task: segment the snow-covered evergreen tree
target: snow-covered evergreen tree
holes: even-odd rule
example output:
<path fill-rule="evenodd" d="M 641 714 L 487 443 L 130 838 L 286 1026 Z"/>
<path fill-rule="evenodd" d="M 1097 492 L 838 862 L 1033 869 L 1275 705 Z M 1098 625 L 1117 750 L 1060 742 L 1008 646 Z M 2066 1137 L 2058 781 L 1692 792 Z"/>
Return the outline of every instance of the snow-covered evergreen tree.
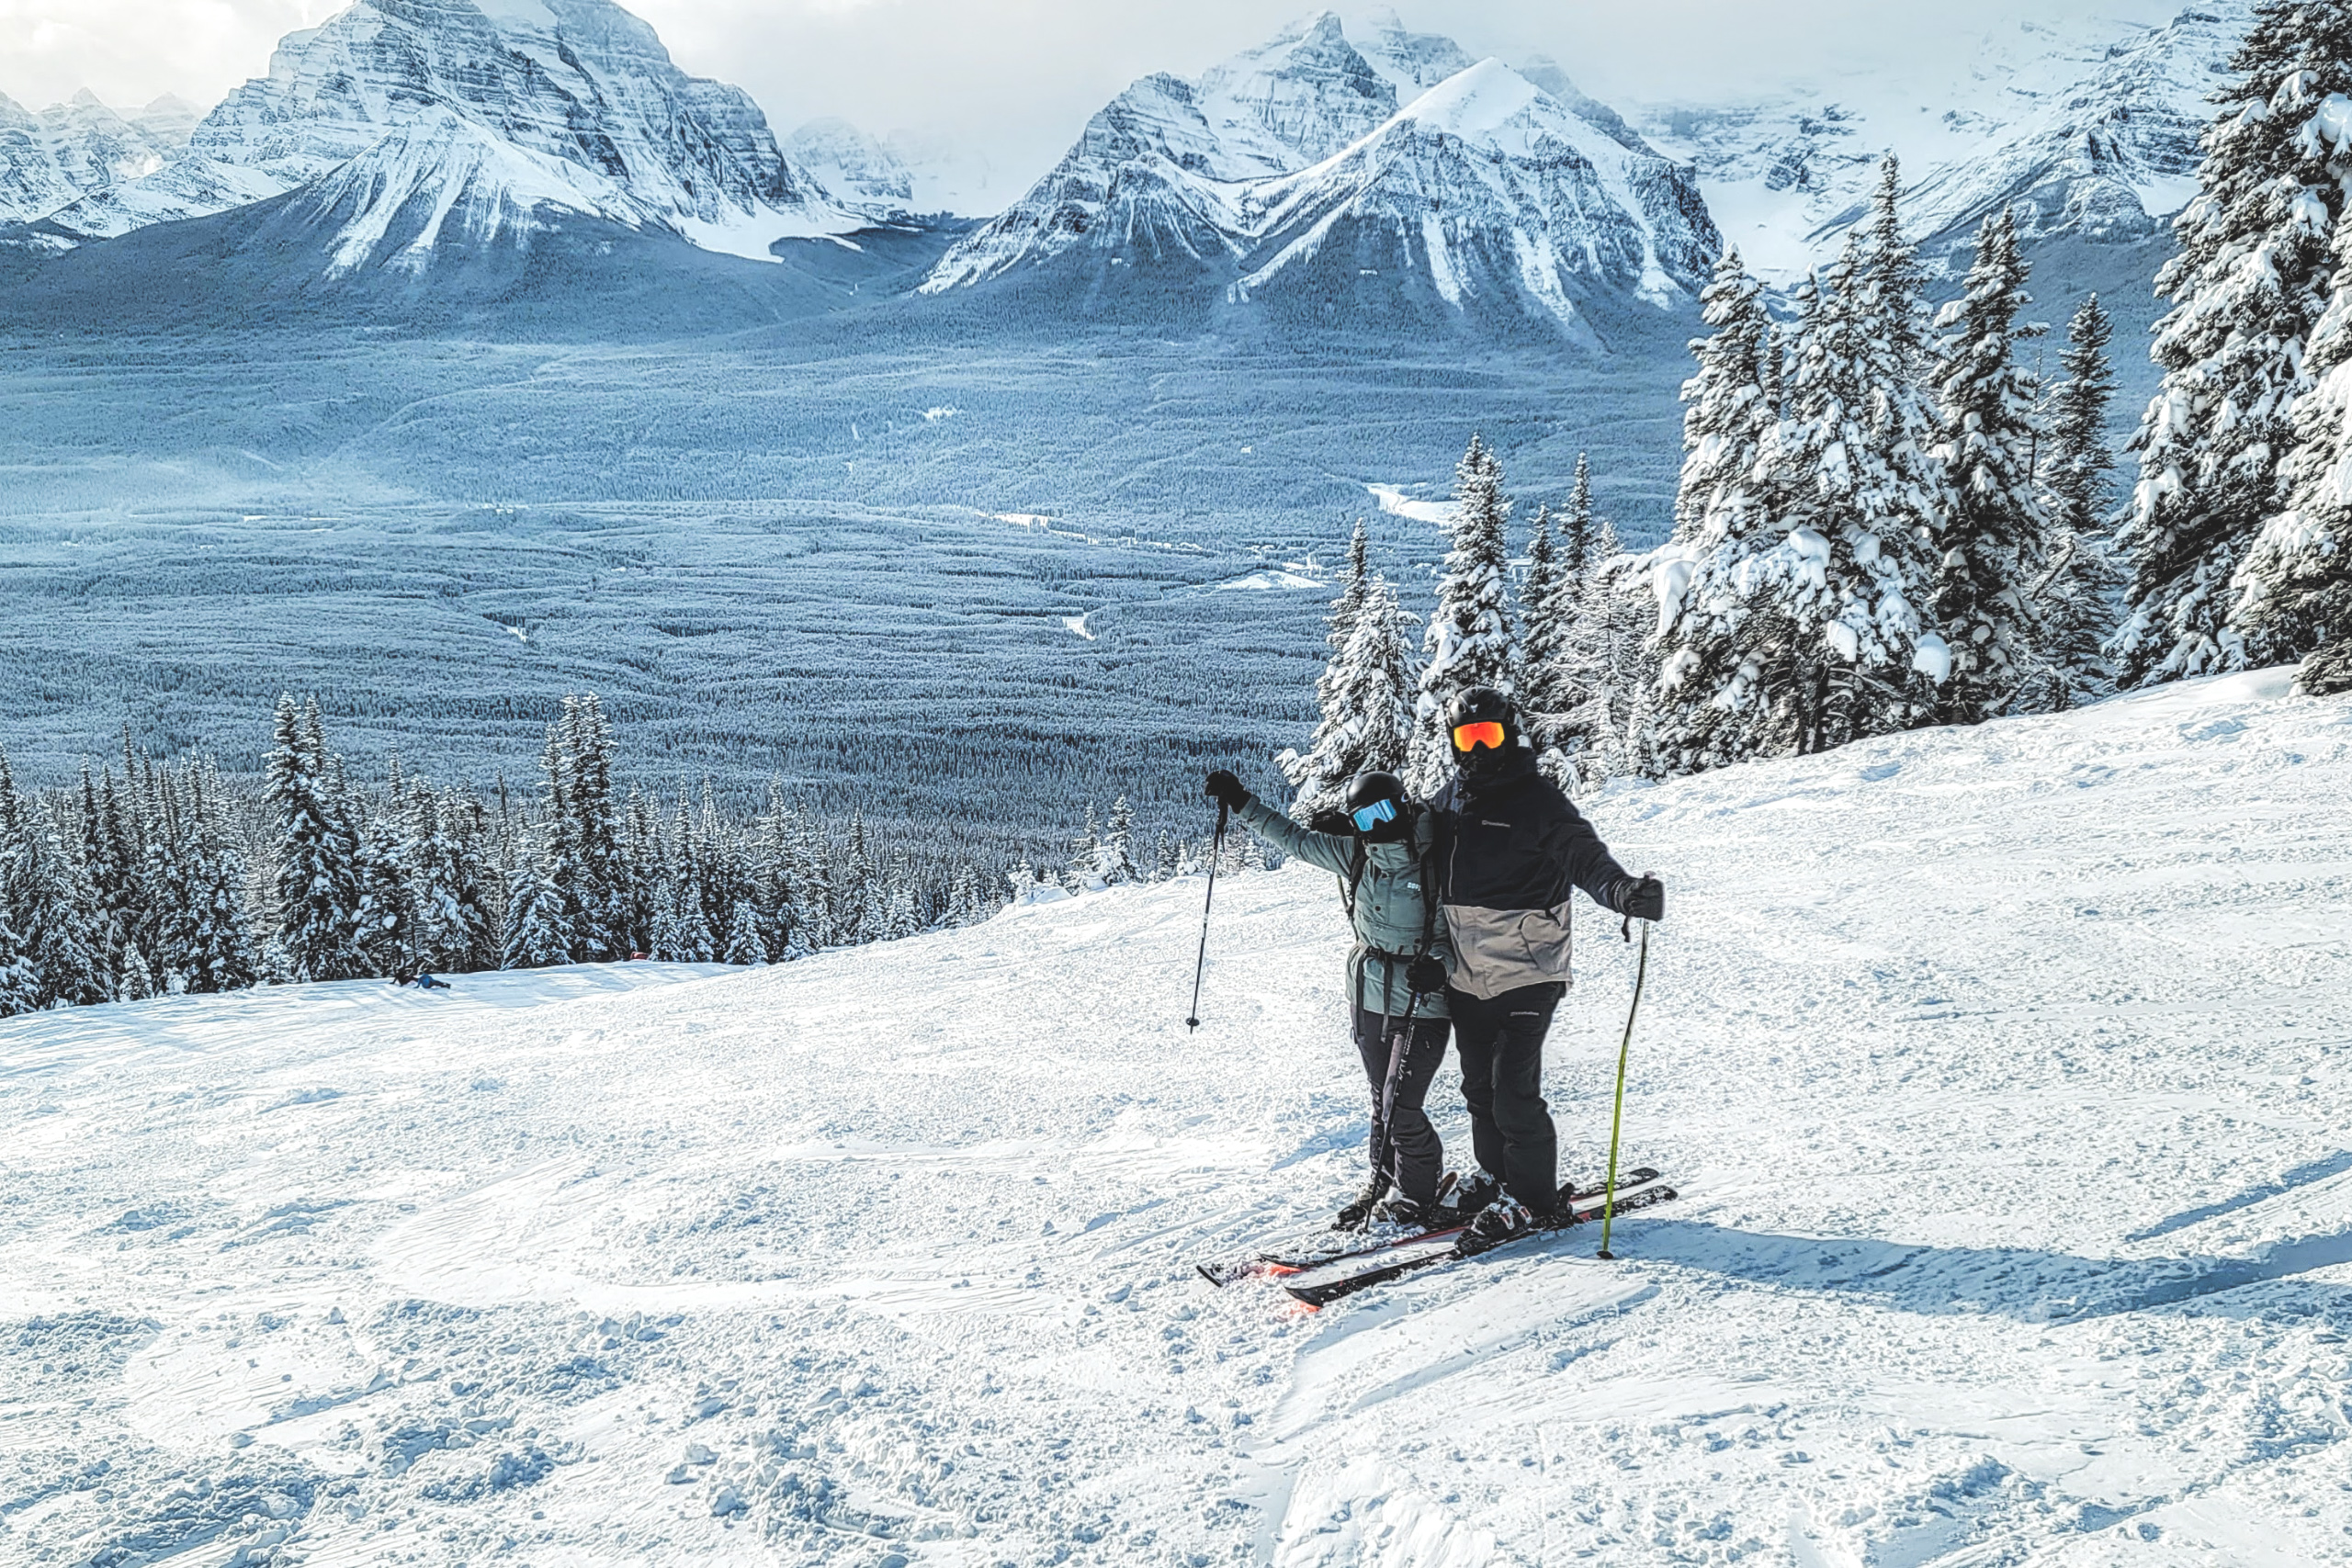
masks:
<path fill-rule="evenodd" d="M 1101 830 L 1096 807 L 1089 804 L 1083 830 L 1070 840 L 1070 853 L 1068 864 L 1071 879 L 1076 888 L 1085 890 L 1098 886 L 1100 881 Z"/>
<path fill-rule="evenodd" d="M 1032 903 L 1038 884 L 1035 871 L 1024 855 L 1017 860 L 1007 874 L 1012 904 L 1018 906 Z"/>
<path fill-rule="evenodd" d="M 562 839 L 571 859 L 567 875 L 568 894 L 574 908 L 575 937 L 582 959 L 598 960 L 628 956 L 631 902 L 621 819 L 613 792 L 613 734 L 595 693 L 565 696 L 558 727 L 560 732 L 560 761 L 569 773 L 560 796 L 570 815 Z"/>
<path fill-rule="evenodd" d="M 1423 638 L 1427 659 L 1420 674 L 1416 736 L 1408 784 L 1419 795 L 1434 794 L 1451 768 L 1451 748 L 1443 729 L 1445 710 L 1456 694 L 1472 687 L 1489 686 L 1516 696 L 1519 652 L 1510 614 L 1508 532 L 1510 503 L 1503 491 L 1500 461 L 1479 435 L 1474 434 L 1457 468 L 1450 548 L 1439 580 L 1436 606 Z"/>
<path fill-rule="evenodd" d="M 40 1006 L 40 976 L 31 961 L 27 942 L 17 934 L 12 923 L 13 912 L 0 906 L 0 1019 L 35 1010 Z"/>
<path fill-rule="evenodd" d="M 2030 299 L 2012 219 L 2006 209 L 1983 220 L 1963 295 L 1945 306 L 1938 323 L 1946 329 L 1937 377 L 1939 428 L 1934 456 L 1943 467 L 1949 497 L 1929 614 L 1950 649 L 1950 670 L 1935 692 L 1938 716 L 1945 723 L 1973 724 L 2012 709 L 2038 674 L 2039 617 L 2030 597 L 2049 553 L 2050 523 L 2033 469 L 2041 436 L 2033 377 L 2019 362 L 2016 345 L 2037 331 L 2018 319 Z"/>
<path fill-rule="evenodd" d="M 1315 777 L 1328 784 L 1323 798 L 1334 808 L 1344 800 L 1347 784 L 1364 771 L 1403 772 L 1414 737 L 1417 683 L 1407 630 L 1408 620 L 1396 604 L 1394 590 L 1375 573 L 1369 585 L 1351 640 L 1333 668 L 1331 716 L 1317 732 L 1312 754 Z"/>
<path fill-rule="evenodd" d="M 1698 369 L 1682 386 L 1684 462 L 1677 491 L 1674 537 L 1656 559 L 1667 609 L 1657 630 L 1660 654 L 1668 676 L 1660 713 L 1663 745 L 1683 769 L 1714 765 L 1770 748 L 1776 741 L 1772 697 L 1762 690 L 1768 665 L 1785 665 L 1784 680 L 1796 673 L 1785 646 L 1798 635 L 1792 616 L 1758 603 L 1769 574 L 1757 558 L 1781 547 L 1786 530 L 1778 524 L 1794 480 L 1774 459 L 1787 445 L 1777 431 L 1777 352 L 1761 286 L 1747 275 L 1736 251 L 1726 250 L 1702 297 L 1702 320 L 1715 331 L 1690 344 Z M 1600 681 L 1608 616 L 1595 616 L 1591 604 L 1613 601 L 1613 583 L 1595 596 L 1589 573 L 1580 578 L 1581 627 L 1573 639 L 1583 699 L 1589 704 Z M 1819 320 L 1824 308 L 1817 281 L 1800 291 L 1807 320 Z M 1610 748 L 1597 739 L 1588 742 L 1598 754 Z"/>
<path fill-rule="evenodd" d="M 247 866 L 236 842 L 217 767 L 208 759 L 189 759 L 185 774 L 182 827 L 175 856 L 177 867 L 172 967 L 178 978 L 177 988 L 192 993 L 215 993 L 247 987 L 258 982 L 259 966 L 243 902 Z"/>
<path fill-rule="evenodd" d="M 824 849 L 814 828 L 804 821 L 796 825 L 793 872 L 794 899 L 791 907 L 795 936 L 801 951 L 814 953 L 842 942 L 835 919 L 833 882 Z"/>
<path fill-rule="evenodd" d="M 1928 449 L 1933 425 L 1917 378 L 1925 363 L 1918 265 L 1894 218 L 1895 170 L 1890 159 L 1883 173 L 1871 224 L 1851 236 L 1837 262 L 1798 291 L 1801 310 L 1783 383 L 1785 414 L 1762 439 L 1752 490 L 1770 518 L 1770 532 L 1714 556 L 1682 544 L 1658 554 L 1656 574 L 1663 657 L 1661 747 L 1668 766 L 1682 771 L 1771 752 L 1814 750 L 1917 723 L 1928 701 L 1914 671 L 1937 681 L 1945 673 L 1942 638 L 1922 630 L 1917 608 L 1932 582 L 1946 492 Z"/>
<path fill-rule="evenodd" d="M 552 966 L 571 963 L 574 937 L 568 925 L 561 893 L 548 879 L 537 856 L 527 857 L 508 898 L 503 934 L 501 967 L 511 970 Z"/>
<path fill-rule="evenodd" d="M 882 940 L 887 923 L 887 894 L 880 885 L 878 873 L 868 847 L 861 809 L 854 809 L 849 843 L 836 904 L 836 940 L 846 944 L 862 944 Z"/>
<path fill-rule="evenodd" d="M 2352 131 L 2343 107 L 2352 91 L 2352 8 L 2292 0 L 2257 0 L 2250 27 L 2229 65 L 2234 80 L 2214 96 L 2219 109 L 2201 143 L 2198 194 L 2174 222 L 2179 251 L 2158 273 L 2157 288 L 2176 307 L 2158 322 L 2152 353 L 2165 377 L 2132 442 L 2141 464 L 2131 511 L 2117 535 L 2132 565 L 2123 621 L 2113 644 L 2124 684 L 2135 684 L 2243 667 L 2248 656 L 2242 633 L 2229 619 L 2243 592 L 2231 583 L 2265 522 L 2290 511 L 2289 457 L 2296 446 L 2295 402 L 2308 384 L 2308 344 L 2327 306 L 2334 240 L 2352 179 Z"/>
<path fill-rule="evenodd" d="M 758 913 L 752 902 L 747 898 L 738 900 L 733 907 L 718 959 L 721 963 L 739 965 L 764 965 L 772 961 L 761 932 Z"/>
<path fill-rule="evenodd" d="M 2067 345 L 2060 356 L 2063 378 L 2049 396 L 2049 448 L 2042 468 L 2052 512 L 2052 561 L 2044 570 L 2040 595 L 2042 625 L 2041 660 L 2047 672 L 2040 706 L 2054 710 L 2071 707 L 2113 691 L 2113 671 L 2104 648 L 2114 629 L 2114 601 L 2122 583 L 2110 549 L 2112 456 L 2106 429 L 2116 380 L 2107 352 L 2113 323 L 2094 293 L 2076 310 L 2067 328 Z"/>
<path fill-rule="evenodd" d="M 366 962 L 359 937 L 360 847 L 329 766 L 317 703 L 300 707 L 289 694 L 280 698 L 275 719 L 275 743 L 268 760 L 269 799 L 276 818 L 277 964 L 287 978 L 298 981 L 344 979 L 364 974 Z"/>
<path fill-rule="evenodd" d="M 2334 243 L 2336 264 L 2329 305 L 2312 332 L 2304 369 L 2312 386 L 2294 412 L 2295 450 L 2284 471 L 2289 488 L 2283 511 L 2267 520 L 2231 581 L 2235 597 L 2228 626 L 2241 640 L 2249 663 L 2264 665 L 2294 661 L 2323 648 L 2352 639 L 2352 221 L 2339 221 Z"/>
<path fill-rule="evenodd" d="M 1520 624 L 1523 629 L 1521 648 L 1521 702 L 1523 723 L 1539 750 L 1551 744 L 1552 733 L 1573 703 L 1564 699 L 1561 658 L 1571 628 L 1574 607 L 1573 576 L 1564 572 L 1555 543 L 1550 508 L 1540 504 L 1530 531 L 1526 571 L 1519 585 Z"/>
<path fill-rule="evenodd" d="M 0 924 L 9 928 L 17 954 L 14 962 L 30 974 L 35 1007 L 85 1005 L 107 1000 L 111 993 L 103 960 L 95 895 L 85 876 L 63 826 L 42 803 L 18 794 L 6 752 L 0 750 Z"/>
<path fill-rule="evenodd" d="M 1584 705 L 1570 720 L 1575 747 L 1550 764 L 1556 776 L 1565 768 L 1566 782 L 1589 785 L 1617 776 L 1654 776 L 1657 773 L 1655 694 L 1660 679 L 1657 658 L 1650 645 L 1657 614 L 1641 559 L 1623 551 L 1612 521 L 1601 519 L 1580 590 L 1568 658 L 1584 696 Z"/>
<path fill-rule="evenodd" d="M 1095 861 L 1095 874 L 1107 886 L 1117 886 L 1138 881 L 1141 875 L 1135 860 L 1132 842 L 1134 810 L 1125 794 L 1116 796 L 1100 841 Z"/>
<path fill-rule="evenodd" d="M 1336 725 L 1344 725 L 1347 717 L 1337 693 L 1340 669 L 1360 617 L 1370 584 L 1367 526 L 1361 517 L 1354 524 L 1343 568 L 1340 591 L 1331 603 L 1326 625 L 1327 662 L 1317 682 L 1318 711 L 1317 746 L 1303 756 L 1294 750 L 1284 750 L 1273 759 L 1295 791 L 1290 812 L 1303 821 L 1318 811 L 1336 807 L 1344 795 L 1348 777 L 1331 775 L 1319 748 L 1320 737 Z"/>

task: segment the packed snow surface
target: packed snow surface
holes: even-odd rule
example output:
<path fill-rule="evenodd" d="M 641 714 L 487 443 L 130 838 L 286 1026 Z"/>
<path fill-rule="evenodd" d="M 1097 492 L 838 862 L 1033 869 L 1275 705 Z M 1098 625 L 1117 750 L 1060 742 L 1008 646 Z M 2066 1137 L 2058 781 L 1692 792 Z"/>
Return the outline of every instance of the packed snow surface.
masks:
<path fill-rule="evenodd" d="M 1201 906 L 1198 880 L 1020 908 L 984 926 L 751 973 L 638 965 L 458 979 L 447 994 L 349 984 L 109 1008 L 0 1022 L 0 1560 L 302 1562 L 1464 1564 L 2301 1564 L 2352 1561 L 2345 1399 L 2352 1355 L 2352 703 L 2292 699 L 2278 673 L 2178 687 L 2070 715 L 1906 736 L 1589 801 L 1622 857 L 1668 883 L 1626 1096 L 1627 1158 L 1671 1172 L 1682 1201 L 1621 1226 L 1611 1265 L 1581 1231 L 1306 1313 L 1262 1281 L 1211 1290 L 1191 1269 L 1310 1224 L 1354 1183 L 1366 1112 L 1340 1007 L 1340 919 L 1332 879 L 1302 867 L 1220 882 L 1199 1033 L 1182 1027 Z M 1611 921 L 1587 910 L 1578 981 L 1555 1027 L 1549 1085 L 1573 1173 L 1596 1173 L 1633 964 Z M 1467 1154 L 1449 1074 L 1433 1097 L 1451 1150 Z"/>

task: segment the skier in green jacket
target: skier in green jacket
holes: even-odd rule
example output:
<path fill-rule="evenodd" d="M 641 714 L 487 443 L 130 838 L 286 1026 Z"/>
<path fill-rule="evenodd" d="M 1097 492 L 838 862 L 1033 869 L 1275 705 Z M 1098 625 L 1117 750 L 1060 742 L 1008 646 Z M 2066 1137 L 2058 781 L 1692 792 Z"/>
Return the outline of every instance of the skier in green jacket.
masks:
<path fill-rule="evenodd" d="M 1369 772 L 1353 780 L 1346 799 L 1350 831 L 1325 832 L 1300 826 L 1252 795 L 1231 772 L 1221 770 L 1208 775 L 1207 793 L 1256 835 L 1286 853 L 1340 876 L 1356 942 L 1347 964 L 1351 1031 L 1368 1081 L 1373 1104 L 1370 1180 L 1337 1215 L 1334 1228 L 1355 1229 L 1373 1220 L 1419 1226 L 1442 1220 L 1442 1145 L 1422 1105 L 1445 1053 L 1450 1031 L 1444 990 L 1453 953 L 1428 865 L 1434 820 L 1389 773 Z M 1444 1193 L 1445 1209 L 1475 1213 L 1494 1192 Z"/>

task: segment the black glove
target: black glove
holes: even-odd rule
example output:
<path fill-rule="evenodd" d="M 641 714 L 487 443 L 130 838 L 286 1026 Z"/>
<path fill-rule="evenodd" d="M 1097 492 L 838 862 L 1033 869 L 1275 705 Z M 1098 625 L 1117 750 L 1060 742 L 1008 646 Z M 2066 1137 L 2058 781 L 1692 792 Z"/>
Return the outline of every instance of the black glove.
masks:
<path fill-rule="evenodd" d="M 1430 995 L 1445 989 L 1448 979 L 1448 968 L 1442 961 L 1430 954 L 1413 960 L 1407 970 L 1409 989 L 1417 996 Z"/>
<path fill-rule="evenodd" d="M 1232 772 L 1221 769 L 1207 774 L 1205 794 L 1227 809 L 1237 811 L 1247 806 L 1252 798 L 1250 793 Z"/>
<path fill-rule="evenodd" d="M 1620 912 L 1630 919 L 1661 921 L 1664 914 L 1665 897 L 1662 883 L 1655 876 L 1645 875 L 1624 885 L 1620 902 Z"/>
<path fill-rule="evenodd" d="M 1347 835 L 1352 833 L 1352 822 L 1345 812 L 1335 808 L 1326 807 L 1312 812 L 1306 824 L 1311 831 L 1329 836 Z"/>

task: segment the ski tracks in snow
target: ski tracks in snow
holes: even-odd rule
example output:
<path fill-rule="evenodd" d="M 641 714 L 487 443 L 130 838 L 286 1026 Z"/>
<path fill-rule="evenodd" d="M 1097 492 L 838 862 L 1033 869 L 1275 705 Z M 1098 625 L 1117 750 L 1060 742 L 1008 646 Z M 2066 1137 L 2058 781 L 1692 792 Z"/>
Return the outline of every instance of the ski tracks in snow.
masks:
<path fill-rule="evenodd" d="M 1336 890 L 1305 867 L 1221 885 L 1199 1033 L 1184 1032 L 1199 883 L 1025 908 L 978 928 L 751 973 L 646 964 L 460 978 L 447 996 L 349 985 L 164 1001 L 0 1022 L 0 1560 L 182 1554 L 185 1561 L 589 1562 L 1446 1564 L 2298 1564 L 2352 1561 L 2344 1469 L 2352 1286 L 2352 705 L 2289 701 L 2276 675 L 2201 683 L 2060 716 L 1902 737 L 1588 802 L 1623 859 L 1670 886 L 1629 1085 L 1627 1160 L 1666 1169 L 1684 1199 L 1621 1226 L 1613 1266 L 1577 1230 L 1306 1312 L 1256 1280 L 1211 1291 L 1190 1267 L 1313 1224 L 1356 1179 L 1365 1106 L 1342 1019 Z M 1568 1174 L 1596 1174 L 1631 963 L 1611 919 L 1588 908 L 1549 1069 Z M 1468 1145 L 1449 1068 L 1431 1100 L 1457 1160 Z"/>

